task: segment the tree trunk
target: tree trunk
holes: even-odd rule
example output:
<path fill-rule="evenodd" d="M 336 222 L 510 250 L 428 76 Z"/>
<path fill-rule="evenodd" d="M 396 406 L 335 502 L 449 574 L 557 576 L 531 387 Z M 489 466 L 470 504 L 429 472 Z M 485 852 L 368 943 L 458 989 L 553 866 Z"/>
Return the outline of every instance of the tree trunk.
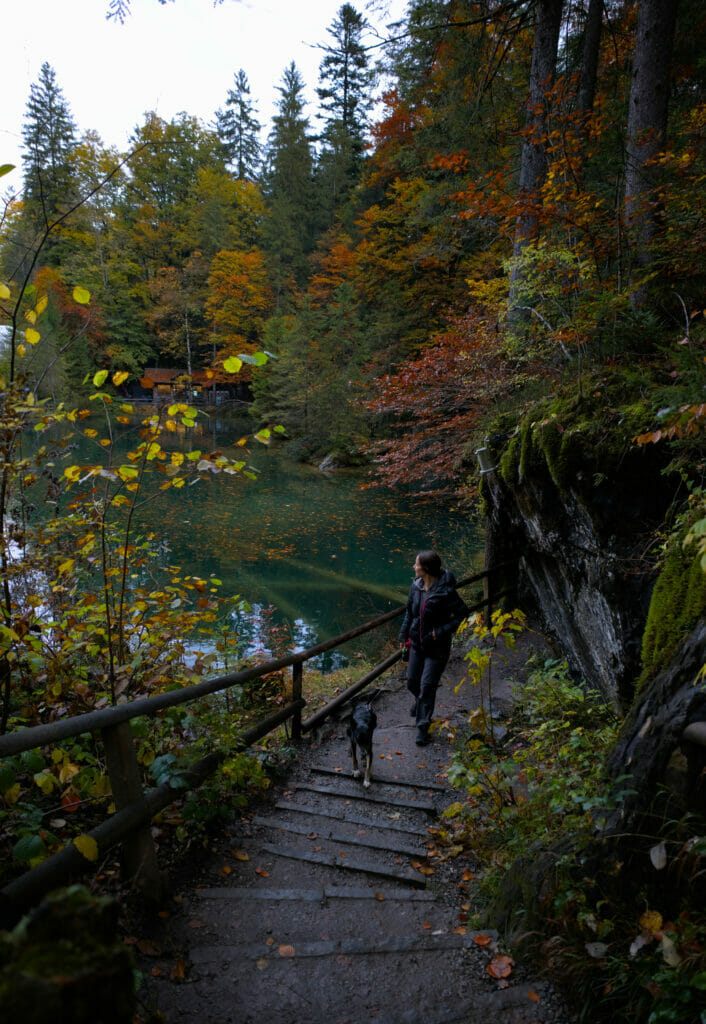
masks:
<path fill-rule="evenodd" d="M 547 113 L 547 91 L 554 81 L 563 0 L 538 0 L 535 33 L 532 55 L 524 139 L 522 143 L 518 201 L 519 212 L 516 223 L 513 257 L 520 256 L 527 242 L 537 233 L 537 209 L 539 202 L 539 191 L 545 178 L 547 167 L 545 136 Z M 512 312 L 521 279 L 521 272 L 516 265 L 511 272 L 509 308 Z"/>
<path fill-rule="evenodd" d="M 654 198 L 654 191 L 659 179 L 659 168 L 653 159 L 665 145 L 670 79 L 670 66 L 678 0 L 642 0 L 639 7 L 628 116 L 625 179 L 625 208 L 626 224 L 633 252 L 632 264 L 638 278 L 631 289 L 633 308 L 643 306 L 647 292 L 644 277 L 651 261 L 651 245 L 658 230 L 661 217 L 659 207 Z"/>
<path fill-rule="evenodd" d="M 582 116 L 582 133 L 586 135 L 587 120 L 593 108 L 596 88 L 598 61 L 602 28 L 603 0 L 589 0 L 589 5 L 584 32 L 584 41 L 582 55 L 582 63 L 577 95 L 577 109 Z"/>

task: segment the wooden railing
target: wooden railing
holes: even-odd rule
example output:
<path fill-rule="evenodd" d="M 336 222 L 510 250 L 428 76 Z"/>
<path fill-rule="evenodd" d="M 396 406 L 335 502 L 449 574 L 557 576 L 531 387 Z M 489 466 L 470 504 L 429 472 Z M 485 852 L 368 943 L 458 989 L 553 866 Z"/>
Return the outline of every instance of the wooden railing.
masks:
<path fill-rule="evenodd" d="M 303 732 L 310 732 L 401 659 L 402 651 L 395 651 L 363 677 L 303 722 L 302 673 L 303 663 L 386 624 L 404 613 L 404 604 L 344 634 L 310 648 L 244 670 L 210 679 L 195 685 L 0 736 L 0 758 L 60 742 L 84 733 L 100 734 L 105 750 L 107 766 L 116 812 L 87 834 L 96 842 L 100 858 L 112 847 L 122 842 L 123 870 L 138 888 L 156 899 L 163 890 L 163 880 L 159 871 L 150 826 L 151 818 L 173 802 L 179 793 L 196 788 L 217 769 L 222 756 L 216 750 L 186 770 L 181 770 L 179 790 L 168 783 L 144 792 L 130 724 L 131 720 L 206 697 L 290 667 L 292 671 L 291 701 L 281 709 L 242 733 L 236 744 L 242 751 L 290 719 L 292 740 L 299 741 Z M 75 845 L 70 844 L 0 890 L 0 919 L 13 919 L 52 889 L 86 872 L 92 866 Z M 497 572 L 516 563 L 504 563 L 459 581 L 458 588 L 481 582 L 484 586 L 484 598 L 469 608 L 470 612 L 486 609 L 489 614 L 494 604 L 507 594 L 492 591 Z"/>

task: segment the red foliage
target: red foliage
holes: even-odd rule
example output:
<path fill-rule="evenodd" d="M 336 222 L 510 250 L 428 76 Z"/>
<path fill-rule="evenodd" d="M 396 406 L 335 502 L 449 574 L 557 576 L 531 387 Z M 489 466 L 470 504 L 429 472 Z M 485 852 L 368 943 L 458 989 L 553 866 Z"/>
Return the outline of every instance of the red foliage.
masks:
<path fill-rule="evenodd" d="M 457 478 L 480 412 L 504 395 L 517 377 L 517 369 L 502 355 L 500 335 L 494 326 L 476 313 L 470 313 L 452 320 L 447 331 L 436 336 L 431 344 L 415 360 L 405 363 L 399 372 L 379 378 L 369 389 L 373 392 L 363 403 L 368 410 L 393 419 L 390 436 L 371 445 L 376 464 L 376 483 L 391 486 L 403 483 L 421 484 L 424 489 L 437 488 L 440 481 L 451 483 Z"/>

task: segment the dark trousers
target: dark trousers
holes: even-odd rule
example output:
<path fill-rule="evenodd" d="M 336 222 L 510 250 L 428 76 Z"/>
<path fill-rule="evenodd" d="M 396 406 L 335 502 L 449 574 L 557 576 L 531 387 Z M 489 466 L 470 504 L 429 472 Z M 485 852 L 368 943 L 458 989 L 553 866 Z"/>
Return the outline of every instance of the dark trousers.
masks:
<path fill-rule="evenodd" d="M 424 654 L 412 647 L 407 667 L 406 682 L 407 688 L 417 700 L 416 713 L 416 724 L 418 728 L 427 731 L 432 720 L 439 681 L 448 660 L 448 656 L 435 658 Z"/>

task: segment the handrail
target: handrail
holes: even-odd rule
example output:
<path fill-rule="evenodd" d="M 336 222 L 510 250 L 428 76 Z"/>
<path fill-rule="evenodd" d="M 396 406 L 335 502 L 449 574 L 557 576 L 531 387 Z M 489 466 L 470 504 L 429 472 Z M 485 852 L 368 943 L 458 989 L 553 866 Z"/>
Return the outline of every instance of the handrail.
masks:
<path fill-rule="evenodd" d="M 152 817 L 175 799 L 179 791 L 168 784 L 143 792 L 129 720 L 192 701 L 288 667 L 292 666 L 292 698 L 289 704 L 242 733 L 237 742 L 238 749 L 245 749 L 291 717 L 293 739 L 312 729 L 400 659 L 403 653 L 399 649 L 306 721 L 301 722 L 301 709 L 306 703 L 301 697 L 302 664 L 306 661 L 385 624 L 403 613 L 407 605 L 402 605 L 346 633 L 302 651 L 237 672 L 207 680 L 201 683 L 52 723 L 28 728 L 0 737 L 0 756 L 18 753 L 86 732 L 100 732 L 105 748 L 116 812 L 90 832 L 102 854 L 118 842 L 124 842 L 125 865 L 133 874 L 135 883 L 154 896 L 161 890 L 161 882 L 148 825 Z M 10 914 L 18 913 L 47 892 L 90 866 L 73 844 L 69 845 L 0 890 L 0 912 L 3 900 Z M 184 783 L 179 789 L 197 788 L 217 767 L 223 756 L 217 750 L 181 773 Z M 468 609 L 492 608 L 493 601 L 505 594 L 492 594 L 490 583 L 492 574 L 514 562 L 505 562 L 459 581 L 458 588 L 486 579 L 487 583 L 484 599 Z"/>
<path fill-rule="evenodd" d="M 402 605 L 354 629 L 307 649 L 236 672 L 206 680 L 200 683 L 129 702 L 50 723 L 26 728 L 0 737 L 0 757 L 16 754 L 85 733 L 99 731 L 145 715 L 193 701 L 231 687 L 304 662 L 370 631 L 403 614 L 406 606 Z M 481 580 L 509 563 L 503 563 L 493 569 L 462 579 L 456 586 L 463 587 Z"/>

